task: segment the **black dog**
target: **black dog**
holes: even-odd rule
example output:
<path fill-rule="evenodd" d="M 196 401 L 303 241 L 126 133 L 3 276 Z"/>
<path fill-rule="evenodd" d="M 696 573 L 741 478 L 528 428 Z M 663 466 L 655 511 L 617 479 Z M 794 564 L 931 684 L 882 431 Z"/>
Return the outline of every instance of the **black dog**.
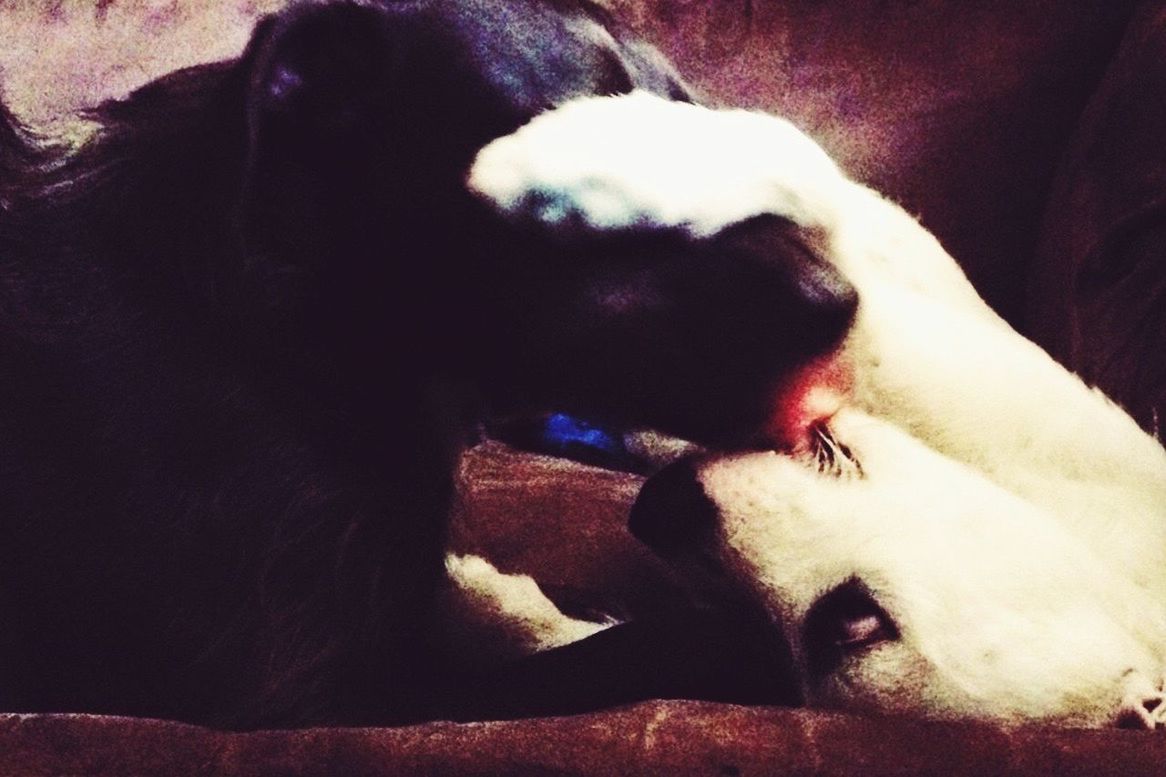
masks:
<path fill-rule="evenodd" d="M 709 439 L 738 436 L 752 422 L 686 400 L 672 373 L 639 369 L 636 392 L 621 391 L 619 370 L 638 359 L 654 364 L 652 336 L 626 341 L 615 364 L 604 358 L 614 330 L 637 331 L 635 314 L 590 341 L 584 322 L 570 321 L 570 298 L 624 270 L 588 257 L 612 246 L 576 244 L 564 272 L 562 238 L 504 222 L 465 193 L 464 175 L 478 147 L 570 97 L 644 89 L 685 100 L 688 93 L 661 56 L 583 0 L 438 0 L 412 3 L 302 5 L 261 22 L 239 60 L 176 72 L 96 111 L 98 135 L 73 154 L 36 146 L 7 112 L 0 116 L 0 622 L 4 706 L 29 710 L 86 710 L 167 717 L 232 726 L 371 720 L 396 723 L 445 713 L 431 699 L 447 672 L 420 636 L 440 574 L 451 467 L 484 397 L 495 406 L 563 407 L 622 422 L 654 422 Z M 789 354 L 829 347 L 844 331 L 854 300 L 795 294 L 784 302 L 826 322 Z M 650 235 L 621 237 L 619 252 L 640 273 L 668 265 L 686 245 Z M 772 375 L 756 372 L 756 349 L 721 362 L 742 367 L 734 396 L 759 398 Z M 706 304 L 703 322 L 715 326 L 717 306 Z M 681 300 L 663 322 L 684 320 Z"/>

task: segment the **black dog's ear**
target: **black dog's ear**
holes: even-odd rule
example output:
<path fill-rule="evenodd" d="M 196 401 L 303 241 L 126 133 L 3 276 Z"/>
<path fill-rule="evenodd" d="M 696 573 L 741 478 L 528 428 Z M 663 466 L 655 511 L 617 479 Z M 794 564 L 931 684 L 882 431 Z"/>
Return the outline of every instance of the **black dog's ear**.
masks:
<path fill-rule="evenodd" d="M 244 59 L 249 63 L 250 77 L 248 105 L 251 133 L 277 132 L 294 133 L 301 139 L 340 139 L 369 117 L 369 112 L 384 102 L 385 79 L 391 74 L 393 53 L 384 16 L 373 8 L 345 3 L 307 6 L 263 20 L 256 28 Z"/>
<path fill-rule="evenodd" d="M 244 231 L 253 248 L 265 253 L 310 255 L 342 225 L 325 223 L 327 219 L 362 203 L 361 181 L 370 181 L 384 161 L 378 157 L 385 145 L 383 135 L 389 108 L 394 52 L 383 16 L 374 8 L 346 3 L 301 7 L 266 19 L 257 26 L 241 64 L 246 68 L 248 152 L 243 201 Z"/>

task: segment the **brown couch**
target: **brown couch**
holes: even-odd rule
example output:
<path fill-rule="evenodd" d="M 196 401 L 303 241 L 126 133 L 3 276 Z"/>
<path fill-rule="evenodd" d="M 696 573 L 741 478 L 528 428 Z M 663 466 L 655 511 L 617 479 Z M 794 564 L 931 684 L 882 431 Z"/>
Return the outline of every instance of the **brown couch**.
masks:
<path fill-rule="evenodd" d="M 785 114 L 819 138 L 850 172 L 902 201 L 942 238 L 994 305 L 1058 356 L 1118 397 L 1150 429 L 1166 396 L 1166 66 L 1166 2 L 1125 0 L 1012 0 L 975 3 L 943 0 L 613 0 L 614 9 L 672 56 L 689 79 L 713 102 L 764 108 Z M 82 716 L 0 716 L 0 774 L 712 774 L 1146 774 L 1166 772 L 1166 739 L 1155 733 L 993 727 L 689 702 L 652 702 L 570 718 L 483 724 L 438 723 L 403 729 L 358 729 L 228 734 L 169 723 Z M 660 565 L 625 532 L 624 519 L 639 482 L 636 477 L 520 454 L 492 442 L 470 452 L 462 467 L 463 496 L 453 532 L 456 547 L 483 552 L 505 570 L 530 572 L 545 583 L 589 590 L 647 611 L 675 595 Z M 237 46 L 258 4 L 240 1 L 208 14 L 193 3 L 154 10 L 130 0 L 102 0 L 95 9 L 45 0 L 38 9 L 0 2 L 0 72 L 17 108 L 40 120 L 163 71 Z M 75 78 L 69 29 L 88 35 L 89 78 Z"/>

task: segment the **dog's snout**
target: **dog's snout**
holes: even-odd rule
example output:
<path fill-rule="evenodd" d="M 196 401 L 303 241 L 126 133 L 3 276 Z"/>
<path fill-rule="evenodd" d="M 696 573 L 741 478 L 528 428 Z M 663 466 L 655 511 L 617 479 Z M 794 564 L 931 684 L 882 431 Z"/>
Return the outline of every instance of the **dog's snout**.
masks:
<path fill-rule="evenodd" d="M 629 529 L 635 537 L 662 554 L 674 553 L 694 546 L 712 531 L 716 518 L 716 508 L 700 483 L 694 462 L 686 459 L 672 464 L 657 473 L 644 484 L 630 514 Z"/>

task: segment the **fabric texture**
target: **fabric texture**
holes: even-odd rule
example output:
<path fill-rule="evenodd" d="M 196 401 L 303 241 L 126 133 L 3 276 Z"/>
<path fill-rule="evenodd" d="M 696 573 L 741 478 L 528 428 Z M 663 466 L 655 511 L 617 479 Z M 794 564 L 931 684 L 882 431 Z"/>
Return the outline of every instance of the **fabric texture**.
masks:
<path fill-rule="evenodd" d="M 1040 248 L 1032 267 L 1028 327 L 1033 338 L 1061 361 L 1123 405 L 1145 428 L 1160 435 L 1166 412 L 1166 238 L 1166 143 L 1162 142 L 1166 125 L 1166 9 L 1159 2 L 1144 5 L 1083 117 L 1059 171 L 1056 186 L 1048 202 Z"/>

